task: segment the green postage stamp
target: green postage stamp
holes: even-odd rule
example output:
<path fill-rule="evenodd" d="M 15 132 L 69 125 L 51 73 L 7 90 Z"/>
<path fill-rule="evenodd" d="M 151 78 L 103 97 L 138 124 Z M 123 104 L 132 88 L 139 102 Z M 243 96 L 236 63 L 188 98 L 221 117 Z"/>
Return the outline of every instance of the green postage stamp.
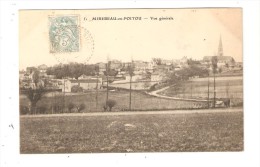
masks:
<path fill-rule="evenodd" d="M 75 15 L 71 15 L 67 16 L 53 16 L 49 17 L 49 31 L 50 49 L 50 53 L 74 52 L 79 52 L 80 48 L 79 20 L 79 16 Z"/>

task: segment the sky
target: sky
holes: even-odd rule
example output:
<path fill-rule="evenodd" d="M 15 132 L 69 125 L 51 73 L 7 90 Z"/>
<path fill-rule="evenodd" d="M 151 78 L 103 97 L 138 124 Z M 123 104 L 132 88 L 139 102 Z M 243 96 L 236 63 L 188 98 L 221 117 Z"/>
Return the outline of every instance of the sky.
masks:
<path fill-rule="evenodd" d="M 222 40 L 224 56 L 231 56 L 237 61 L 241 62 L 243 58 L 242 53 L 242 9 L 238 8 L 216 8 L 204 9 L 130 9 L 108 10 L 20 10 L 19 15 L 19 69 L 24 69 L 29 66 L 37 66 L 43 64 L 50 66 L 61 63 L 76 62 L 90 64 L 100 62 L 105 62 L 109 59 L 115 59 L 123 61 L 138 60 L 150 61 L 152 58 L 173 59 L 179 59 L 185 56 L 194 59 L 199 60 L 206 56 L 211 56 L 217 53 L 220 36 Z M 66 16 L 69 15 L 77 16 L 79 19 L 78 25 L 80 30 L 80 48 L 79 52 L 67 53 L 50 53 L 49 26 L 49 17 Z M 92 20 L 93 17 L 142 17 L 142 20 Z M 169 18 L 173 20 L 167 20 L 159 21 L 160 17 Z M 151 20 L 150 17 L 157 17 L 158 20 Z"/>

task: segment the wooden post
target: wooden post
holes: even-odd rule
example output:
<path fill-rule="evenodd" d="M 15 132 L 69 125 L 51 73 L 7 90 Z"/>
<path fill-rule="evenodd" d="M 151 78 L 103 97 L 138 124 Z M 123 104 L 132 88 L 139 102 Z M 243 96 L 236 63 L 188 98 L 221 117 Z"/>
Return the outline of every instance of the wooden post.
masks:
<path fill-rule="evenodd" d="M 130 90 L 129 103 L 129 109 L 131 112 L 131 98 L 132 84 L 132 74 L 130 74 Z"/>
<path fill-rule="evenodd" d="M 216 89 L 215 76 L 215 71 L 214 73 L 214 101 L 213 99 L 214 103 L 213 106 L 215 109 L 216 97 Z"/>
<path fill-rule="evenodd" d="M 209 95 L 209 71 L 208 74 L 208 108 L 210 108 Z"/>

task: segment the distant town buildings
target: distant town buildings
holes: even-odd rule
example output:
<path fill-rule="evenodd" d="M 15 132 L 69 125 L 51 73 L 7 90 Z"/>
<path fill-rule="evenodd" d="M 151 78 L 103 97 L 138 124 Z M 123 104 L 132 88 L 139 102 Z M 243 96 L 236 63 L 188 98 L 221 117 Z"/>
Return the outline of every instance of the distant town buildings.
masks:
<path fill-rule="evenodd" d="M 119 83 L 121 84 L 130 82 L 130 77 L 132 82 L 150 82 L 154 84 L 162 82 L 166 79 L 169 74 L 182 69 L 188 67 L 190 62 L 194 63 L 198 66 L 205 69 L 206 68 L 210 69 L 211 61 L 213 57 L 217 57 L 218 61 L 218 68 L 223 70 L 236 69 L 234 68 L 243 69 L 243 63 L 239 62 L 236 63 L 233 57 L 224 55 L 223 47 L 222 43 L 222 39 L 220 36 L 219 42 L 218 51 L 216 55 L 208 56 L 204 56 L 202 60 L 192 60 L 185 56 L 180 59 L 174 59 L 170 60 L 155 58 L 148 62 L 140 60 L 134 60 L 130 62 L 124 62 L 117 60 L 113 59 L 106 62 L 100 62 L 95 64 L 98 69 L 98 73 L 93 73 L 94 76 L 84 74 L 84 70 L 82 73 L 77 79 L 68 77 L 61 79 L 56 79 L 55 75 L 47 75 L 48 66 L 44 64 L 40 65 L 37 67 L 27 67 L 25 71 L 19 71 L 19 79 L 20 87 L 25 89 L 30 88 L 35 88 L 35 84 L 33 81 L 33 76 L 36 71 L 38 72 L 41 83 L 48 89 L 58 89 L 64 92 L 72 92 L 74 86 L 81 87 L 83 91 L 87 91 L 92 90 L 101 89 L 106 86 L 107 81 L 114 84 Z M 113 75 L 106 75 L 106 71 L 113 71 Z M 129 69 L 130 67 L 133 70 L 130 76 Z"/>

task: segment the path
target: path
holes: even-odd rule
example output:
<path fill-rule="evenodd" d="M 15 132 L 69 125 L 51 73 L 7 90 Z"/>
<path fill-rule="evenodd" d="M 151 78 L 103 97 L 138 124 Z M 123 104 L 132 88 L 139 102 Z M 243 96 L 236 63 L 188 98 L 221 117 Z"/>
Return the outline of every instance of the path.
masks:
<path fill-rule="evenodd" d="M 163 88 L 150 92 L 145 92 L 149 95 L 154 96 L 156 97 L 169 99 L 176 100 L 188 101 L 199 102 L 207 102 L 208 100 L 197 99 L 185 98 L 172 97 L 158 94 L 158 93 L 163 91 L 169 88 L 171 86 L 168 86 Z"/>
<path fill-rule="evenodd" d="M 154 114 L 152 115 L 167 114 L 191 114 L 198 113 L 196 114 L 207 113 L 214 113 L 233 112 L 243 112 L 243 108 L 217 108 L 215 109 L 203 109 L 185 110 L 175 110 L 157 111 L 138 111 L 132 112 L 134 111 L 116 112 L 104 112 L 86 113 L 71 113 L 57 114 L 53 114 L 35 115 L 21 115 L 20 118 L 30 118 L 49 117 L 62 117 L 81 116 L 113 116 L 132 115 L 149 115 Z"/>

